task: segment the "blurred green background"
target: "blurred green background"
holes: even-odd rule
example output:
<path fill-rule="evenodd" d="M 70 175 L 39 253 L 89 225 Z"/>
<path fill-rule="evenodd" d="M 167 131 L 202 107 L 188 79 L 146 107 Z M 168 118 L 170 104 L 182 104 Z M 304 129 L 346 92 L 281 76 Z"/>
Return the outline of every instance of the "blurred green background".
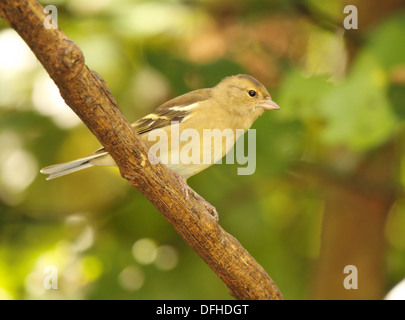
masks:
<path fill-rule="evenodd" d="M 191 186 L 218 209 L 221 226 L 238 239 L 272 277 L 286 299 L 380 299 L 405 276 L 405 146 L 404 142 L 405 94 L 405 2 L 401 0 L 376 1 L 218 0 L 183 1 L 99 0 L 54 0 L 40 2 L 57 6 L 59 27 L 83 50 L 87 65 L 104 78 L 130 123 L 148 113 L 166 100 L 194 89 L 213 86 L 225 76 L 246 72 L 263 82 L 282 109 L 277 112 L 267 112 L 254 123 L 257 139 L 257 170 L 253 176 L 237 176 L 237 165 L 216 165 L 189 180 Z M 48 182 L 39 172 L 41 167 L 87 155 L 99 147 L 99 143 L 60 98 L 58 90 L 28 48 L 4 20 L 0 20 L 0 299 L 231 299 L 224 284 L 186 244 L 150 203 L 121 177 L 116 168 L 94 168 Z M 358 8 L 358 29 L 345 30 L 343 8 L 350 3 Z M 348 290 L 343 287 L 345 265 L 355 265 L 358 270 L 358 290 Z M 57 267 L 58 289 L 44 289 L 48 265 Z"/>

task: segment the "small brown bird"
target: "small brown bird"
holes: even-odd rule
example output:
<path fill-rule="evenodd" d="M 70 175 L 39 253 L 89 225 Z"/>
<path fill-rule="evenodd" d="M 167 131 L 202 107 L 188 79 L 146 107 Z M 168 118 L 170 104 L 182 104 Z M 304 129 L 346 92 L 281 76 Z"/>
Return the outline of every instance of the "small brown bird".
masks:
<path fill-rule="evenodd" d="M 231 149 L 238 137 L 248 130 L 256 119 L 266 110 L 276 110 L 281 109 L 271 98 L 265 87 L 256 79 L 248 75 L 241 74 L 224 78 L 219 84 L 212 88 L 195 90 L 175 98 L 163 104 L 152 113 L 140 119 L 131 125 L 150 145 L 150 150 L 157 149 L 155 154 L 161 161 L 185 180 L 205 169 L 219 160 Z M 47 179 L 53 179 L 91 166 L 116 165 L 112 157 L 102 148 L 91 155 L 70 162 L 49 166 L 42 169 L 41 173 L 49 175 Z M 215 134 L 220 137 L 215 144 L 203 142 L 208 133 L 215 133 L 209 137 L 210 141 L 215 140 Z M 164 148 L 162 139 L 166 141 L 168 147 Z M 177 143 L 173 143 L 173 139 L 177 139 Z M 156 148 L 158 142 L 160 147 Z"/>

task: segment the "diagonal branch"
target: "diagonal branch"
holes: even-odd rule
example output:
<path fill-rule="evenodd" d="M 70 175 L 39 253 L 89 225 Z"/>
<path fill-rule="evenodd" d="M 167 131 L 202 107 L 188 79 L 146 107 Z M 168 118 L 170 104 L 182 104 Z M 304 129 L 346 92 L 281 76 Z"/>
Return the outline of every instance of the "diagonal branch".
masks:
<path fill-rule="evenodd" d="M 117 164 L 121 174 L 131 185 L 135 187 L 158 209 L 184 239 L 224 282 L 232 295 L 238 299 L 283 299 L 282 295 L 266 272 L 240 244 L 236 239 L 224 231 L 210 214 L 206 207 L 206 202 L 200 197 L 184 197 L 184 188 L 177 176 L 163 165 L 153 165 L 149 162 L 146 142 L 134 131 L 117 106 L 117 103 L 101 77 L 84 64 L 84 58 L 80 48 L 58 29 L 45 29 L 44 24 L 45 14 L 42 6 L 35 0 L 1 0 L 0 5 L 0 14 L 19 34 L 29 46 L 59 88 L 62 96 L 66 102 L 81 119 L 111 155 Z"/>

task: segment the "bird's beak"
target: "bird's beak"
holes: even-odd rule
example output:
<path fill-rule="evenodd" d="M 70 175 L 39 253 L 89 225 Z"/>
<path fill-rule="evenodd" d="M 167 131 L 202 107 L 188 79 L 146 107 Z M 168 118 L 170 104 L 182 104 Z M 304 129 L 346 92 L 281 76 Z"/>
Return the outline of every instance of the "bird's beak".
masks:
<path fill-rule="evenodd" d="M 270 98 L 266 99 L 265 99 L 260 102 L 259 105 L 261 107 L 265 110 L 278 110 L 281 108 Z"/>

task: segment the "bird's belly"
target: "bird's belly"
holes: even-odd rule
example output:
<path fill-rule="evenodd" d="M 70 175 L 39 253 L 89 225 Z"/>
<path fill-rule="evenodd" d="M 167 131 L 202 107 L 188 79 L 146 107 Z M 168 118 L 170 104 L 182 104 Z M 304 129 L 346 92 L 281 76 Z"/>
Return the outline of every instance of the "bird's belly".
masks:
<path fill-rule="evenodd" d="M 161 163 L 165 164 L 168 168 L 187 179 L 189 177 L 196 174 L 221 160 L 231 149 L 240 135 L 243 134 L 243 130 L 237 131 L 229 129 L 214 129 L 210 130 L 204 130 L 204 132 L 200 132 L 189 130 L 180 135 L 175 137 L 166 131 L 160 135 L 156 130 L 155 133 L 159 138 L 155 140 L 145 137 L 150 146 L 149 152 L 158 158 Z"/>

